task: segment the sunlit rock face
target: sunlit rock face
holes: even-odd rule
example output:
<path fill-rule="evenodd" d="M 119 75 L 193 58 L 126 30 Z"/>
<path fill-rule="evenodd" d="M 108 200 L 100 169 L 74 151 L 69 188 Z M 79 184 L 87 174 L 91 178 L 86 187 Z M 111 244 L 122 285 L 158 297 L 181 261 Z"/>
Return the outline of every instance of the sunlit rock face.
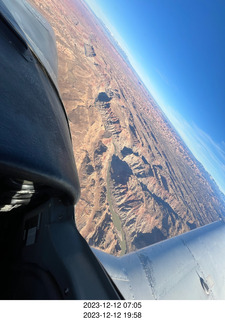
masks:
<path fill-rule="evenodd" d="M 186 147 L 164 116 L 131 68 L 117 52 L 91 12 L 79 0 L 51 0 L 45 1 L 31 0 L 48 20 L 55 30 L 59 59 L 59 88 L 68 116 L 81 186 L 81 197 L 76 208 L 76 225 L 89 244 L 110 253 L 118 255 L 130 252 L 156 242 L 166 239 L 219 219 L 225 211 L 224 205 L 218 189 L 212 180 Z"/>

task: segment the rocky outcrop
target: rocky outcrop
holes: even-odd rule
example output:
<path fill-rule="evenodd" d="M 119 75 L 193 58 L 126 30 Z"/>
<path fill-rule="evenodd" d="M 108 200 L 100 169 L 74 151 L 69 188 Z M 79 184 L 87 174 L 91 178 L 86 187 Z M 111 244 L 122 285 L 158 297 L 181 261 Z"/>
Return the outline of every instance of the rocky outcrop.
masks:
<path fill-rule="evenodd" d="M 96 54 L 93 46 L 88 44 L 84 44 L 84 49 L 86 58 L 87 57 L 92 57 L 96 56 Z"/>
<path fill-rule="evenodd" d="M 105 127 L 105 131 L 109 133 L 109 136 L 113 135 L 117 135 L 122 131 L 119 118 L 116 115 L 112 110 L 112 108 L 110 103 L 109 101 L 113 98 L 108 96 L 105 92 L 100 92 L 97 97 L 95 101 L 95 107 L 97 107 L 102 117 L 102 121 L 103 121 Z"/>
<path fill-rule="evenodd" d="M 68 116 L 81 186 L 81 197 L 76 207 L 76 225 L 89 244 L 116 255 L 123 254 L 182 233 L 219 219 L 225 212 L 224 202 L 216 185 L 183 143 L 162 113 L 148 92 L 140 85 L 140 81 L 118 53 L 99 26 L 98 22 L 83 2 L 66 0 L 62 2 L 55 0 L 41 3 L 37 0 L 32 0 L 47 18 L 55 30 L 59 56 L 59 88 Z"/>

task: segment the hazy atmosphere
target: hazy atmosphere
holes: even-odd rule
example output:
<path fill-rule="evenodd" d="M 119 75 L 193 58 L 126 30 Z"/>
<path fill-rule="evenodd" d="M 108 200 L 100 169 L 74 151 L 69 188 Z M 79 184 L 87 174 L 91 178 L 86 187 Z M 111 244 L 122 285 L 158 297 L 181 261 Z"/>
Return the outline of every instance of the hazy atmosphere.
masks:
<path fill-rule="evenodd" d="M 225 3 L 221 1 L 205 1 L 201 0 L 189 1 L 141 0 L 124 1 L 85 0 L 95 13 L 105 24 L 127 55 L 131 63 L 155 99 L 193 153 L 215 180 L 222 191 L 225 193 L 225 134 L 224 123 L 225 113 L 224 109 L 225 99 L 224 83 L 225 71 L 224 59 L 225 55 L 224 39 L 225 35 Z"/>

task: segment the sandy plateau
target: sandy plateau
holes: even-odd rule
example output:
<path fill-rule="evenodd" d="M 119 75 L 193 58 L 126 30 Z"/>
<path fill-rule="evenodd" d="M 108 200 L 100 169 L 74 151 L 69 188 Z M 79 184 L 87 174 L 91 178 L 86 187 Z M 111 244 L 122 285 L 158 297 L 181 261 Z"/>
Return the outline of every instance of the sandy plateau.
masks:
<path fill-rule="evenodd" d="M 59 77 L 59 89 L 68 116 L 73 142 L 73 147 L 81 185 L 81 196 L 76 208 L 76 224 L 81 233 L 90 245 L 116 255 L 120 255 L 174 236 L 219 219 L 225 211 L 225 207 L 218 189 L 210 177 L 189 151 L 166 119 L 153 99 L 131 68 L 113 46 L 99 22 L 82 1 L 76 0 L 50 0 L 46 1 L 30 0 L 49 21 L 55 32 L 58 51 Z"/>

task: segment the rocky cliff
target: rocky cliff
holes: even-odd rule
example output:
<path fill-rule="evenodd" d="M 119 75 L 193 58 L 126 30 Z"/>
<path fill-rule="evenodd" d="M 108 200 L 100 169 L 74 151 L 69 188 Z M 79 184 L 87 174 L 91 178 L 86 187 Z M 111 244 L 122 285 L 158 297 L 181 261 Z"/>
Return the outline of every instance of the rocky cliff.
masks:
<path fill-rule="evenodd" d="M 76 207 L 76 222 L 78 228 L 89 244 L 116 255 L 123 254 L 182 233 L 219 219 L 225 211 L 225 206 L 217 187 L 184 144 L 133 71 L 116 50 L 95 17 L 82 1 L 74 0 L 49 0 L 45 2 L 30 0 L 48 20 L 54 29 L 56 36 L 59 59 L 59 82 L 60 92 L 68 115 L 73 141 L 74 150 L 81 186 L 81 197 Z"/>

